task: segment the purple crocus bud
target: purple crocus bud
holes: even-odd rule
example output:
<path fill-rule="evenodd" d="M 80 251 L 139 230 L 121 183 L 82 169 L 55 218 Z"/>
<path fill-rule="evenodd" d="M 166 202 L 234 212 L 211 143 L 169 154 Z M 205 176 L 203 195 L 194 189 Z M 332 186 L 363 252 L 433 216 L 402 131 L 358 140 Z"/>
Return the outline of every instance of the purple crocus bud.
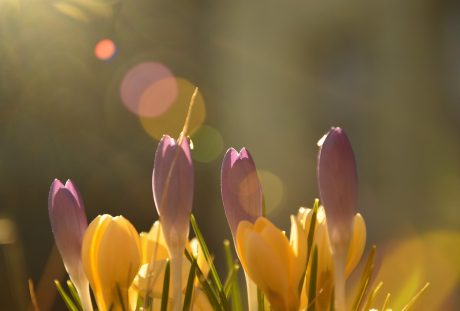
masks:
<path fill-rule="evenodd" d="M 333 250 L 335 280 L 334 289 L 335 310 L 340 311 L 344 311 L 346 307 L 345 276 L 345 268 L 348 251 L 353 232 L 353 225 L 355 213 L 357 197 L 357 178 L 356 165 L 352 148 L 350 143 L 344 131 L 340 127 L 335 127 L 330 130 L 322 141 L 318 158 L 318 166 L 317 170 L 320 195 L 326 214 L 327 224 L 332 252 Z"/>
<path fill-rule="evenodd" d="M 61 255 L 65 268 L 68 273 L 78 292 L 85 310 L 92 310 L 89 292 L 89 284 L 82 267 L 81 256 L 82 239 L 88 225 L 84 207 L 80 194 L 74 184 L 69 180 L 63 185 L 60 180 L 55 179 L 51 185 L 48 201 L 48 208 L 51 225 L 57 247 Z"/>
<path fill-rule="evenodd" d="M 343 130 L 338 127 L 333 127 L 327 134 L 323 141 L 319 151 L 317 172 L 320 196 L 325 209 L 331 243 L 334 245 L 342 245 L 347 248 L 350 239 L 351 239 L 354 217 L 356 213 L 357 189 L 357 176 L 355 159 L 349 139 Z"/>
<path fill-rule="evenodd" d="M 254 223 L 258 217 L 262 216 L 263 203 L 262 196 L 262 189 L 258 177 L 255 164 L 249 152 L 243 147 L 239 153 L 232 147 L 226 153 L 223 160 L 221 171 L 221 191 L 224 208 L 227 220 L 231 230 L 235 242 L 238 225 L 243 219 Z"/>
<path fill-rule="evenodd" d="M 155 160 L 152 181 L 153 194 L 155 203 L 160 219 L 166 242 L 170 250 L 180 248 L 182 252 L 188 238 L 189 226 L 189 222 L 193 200 L 194 175 L 189 143 L 187 139 L 181 138 L 177 141 L 169 136 L 164 134 L 159 144 L 155 156 Z"/>

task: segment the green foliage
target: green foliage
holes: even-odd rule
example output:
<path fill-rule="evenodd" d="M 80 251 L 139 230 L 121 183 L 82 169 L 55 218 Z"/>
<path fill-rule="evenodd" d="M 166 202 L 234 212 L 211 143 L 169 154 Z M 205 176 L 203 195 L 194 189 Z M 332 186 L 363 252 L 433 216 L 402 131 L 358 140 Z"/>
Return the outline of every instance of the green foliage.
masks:
<path fill-rule="evenodd" d="M 372 275 L 374 267 L 374 262 L 376 251 L 376 246 L 374 245 L 371 250 L 368 256 L 360 281 L 357 294 L 353 304 L 352 310 L 357 311 L 358 311 L 366 292 L 368 287 L 371 280 Z"/>
<path fill-rule="evenodd" d="M 310 311 L 315 311 L 315 305 L 316 305 L 315 301 L 317 297 L 317 280 L 318 258 L 318 251 L 317 246 L 315 246 L 312 255 L 311 269 L 310 270 L 309 289 L 307 294 L 308 296 L 308 306 L 307 310 Z"/>
<path fill-rule="evenodd" d="M 161 311 L 167 311 L 168 302 L 169 298 L 169 294 L 170 274 L 170 261 L 168 260 L 167 259 L 166 264 L 164 278 L 163 285 L 161 303 Z"/>
<path fill-rule="evenodd" d="M 207 245 L 199 228 L 195 218 L 192 213 L 190 220 L 193 230 L 203 252 L 205 259 L 208 264 L 210 268 L 210 272 L 211 278 L 210 278 L 213 289 L 215 292 L 219 302 L 219 305 L 226 311 L 230 311 L 230 306 L 228 302 L 227 297 L 225 294 L 223 286 L 209 252 Z"/>
<path fill-rule="evenodd" d="M 82 311 L 82 308 L 80 303 L 79 302 L 79 301 L 74 300 L 71 298 L 72 294 L 70 295 L 65 291 L 58 280 L 55 280 L 54 282 L 58 291 L 60 295 L 64 301 L 67 307 L 70 311 Z"/>
<path fill-rule="evenodd" d="M 189 311 L 190 309 L 192 299 L 194 280 L 195 282 L 197 264 L 196 260 L 191 263 L 191 267 L 189 273 L 187 283 L 185 295 L 183 307 L 183 311 Z"/>
<path fill-rule="evenodd" d="M 229 280 L 229 286 L 231 287 L 230 292 L 230 297 L 231 301 L 232 311 L 242 311 L 243 309 L 241 296 L 241 292 L 238 280 L 238 273 L 240 268 L 239 264 L 235 261 L 233 257 L 232 252 L 230 245 L 230 241 L 226 240 L 225 239 L 224 243 L 224 249 L 226 261 L 227 266 L 228 274 L 227 280 Z"/>

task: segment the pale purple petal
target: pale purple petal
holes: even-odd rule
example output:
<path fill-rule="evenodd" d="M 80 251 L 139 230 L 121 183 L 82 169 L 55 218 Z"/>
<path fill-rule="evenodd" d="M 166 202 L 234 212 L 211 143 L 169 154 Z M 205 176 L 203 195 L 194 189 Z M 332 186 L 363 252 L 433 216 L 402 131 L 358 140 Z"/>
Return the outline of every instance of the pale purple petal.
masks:
<path fill-rule="evenodd" d="M 340 127 L 335 127 L 330 130 L 321 146 L 318 159 L 318 167 L 317 171 L 319 188 L 321 200 L 324 206 L 328 223 L 329 231 L 336 230 L 342 234 L 350 234 L 354 216 L 356 213 L 357 189 L 357 178 L 356 165 L 354 156 L 350 141 L 344 131 Z"/>
<path fill-rule="evenodd" d="M 50 217 L 50 221 L 51 219 L 51 215 L 53 207 L 52 201 L 57 192 L 60 188 L 64 188 L 64 186 L 60 180 L 56 179 L 54 179 L 51 185 L 48 198 L 48 209 Z"/>
<path fill-rule="evenodd" d="M 57 247 L 60 253 L 67 271 L 72 279 L 81 279 L 80 270 L 81 272 L 81 249 L 82 239 L 87 226 L 87 220 L 84 209 L 80 204 L 81 200 L 74 185 L 68 182 L 64 186 L 60 181 L 56 179 L 51 186 L 49 198 L 49 215 L 54 236 Z"/>
<path fill-rule="evenodd" d="M 177 238 L 181 241 L 188 236 L 188 226 L 193 200 L 194 175 L 189 143 L 187 139 L 183 139 L 180 145 L 173 139 L 165 134 L 161 140 L 158 146 L 156 154 L 152 179 L 152 187 L 155 204 L 165 233 L 165 238 L 171 241 Z"/>
<path fill-rule="evenodd" d="M 230 148 L 225 155 L 223 161 L 221 171 L 221 192 L 225 212 L 233 237 L 235 238 L 237 228 L 240 221 L 245 220 L 253 222 L 262 215 L 262 189 L 257 174 L 255 164 L 249 152 L 244 148 L 238 153 L 235 149 Z"/>
<path fill-rule="evenodd" d="M 69 179 L 68 179 L 65 184 L 65 188 L 66 188 L 71 192 L 73 196 L 76 200 L 80 208 L 84 209 L 84 205 L 82 200 L 81 197 L 80 193 L 78 189 L 73 182 Z"/>

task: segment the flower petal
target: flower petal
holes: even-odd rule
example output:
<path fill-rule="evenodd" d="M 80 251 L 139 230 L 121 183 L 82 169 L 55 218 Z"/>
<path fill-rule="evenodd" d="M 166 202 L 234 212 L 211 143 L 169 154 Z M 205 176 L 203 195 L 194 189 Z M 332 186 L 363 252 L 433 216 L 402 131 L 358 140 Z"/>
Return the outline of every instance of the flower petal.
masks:
<path fill-rule="evenodd" d="M 262 216 L 262 189 L 257 174 L 255 164 L 249 152 L 243 147 L 239 153 L 234 149 L 230 148 L 224 157 L 221 170 L 221 192 L 225 212 L 234 240 L 235 240 L 237 228 L 240 221 L 244 220 L 254 222 L 258 217 Z"/>

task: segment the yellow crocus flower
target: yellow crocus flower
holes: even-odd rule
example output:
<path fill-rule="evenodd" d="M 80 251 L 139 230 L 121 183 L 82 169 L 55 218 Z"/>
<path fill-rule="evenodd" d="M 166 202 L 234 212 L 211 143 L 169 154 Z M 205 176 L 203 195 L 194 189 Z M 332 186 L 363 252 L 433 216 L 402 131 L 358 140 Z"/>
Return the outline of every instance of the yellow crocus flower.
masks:
<path fill-rule="evenodd" d="M 142 264 L 147 264 L 157 260 L 163 260 L 169 258 L 168 248 L 166 243 L 162 229 L 159 221 L 156 221 L 152 226 L 149 232 L 141 232 L 140 237 L 142 257 Z"/>
<path fill-rule="evenodd" d="M 130 301 L 136 303 L 138 295 L 145 298 L 148 291 L 153 299 L 154 306 L 161 303 L 163 284 L 166 262 L 170 257 L 162 228 L 159 221 L 155 221 L 149 232 L 141 232 L 140 236 L 142 256 L 142 265 L 129 290 Z M 197 239 L 195 238 L 187 242 L 186 248 L 197 260 L 198 266 L 205 276 L 209 271 L 209 267 Z M 196 279 L 192 302 L 192 310 L 198 311 L 213 310 L 205 294 L 198 288 L 199 283 Z M 182 259 L 181 282 L 182 292 L 185 293 L 189 273 L 191 266 L 190 262 L 184 255 Z M 172 283 L 170 283 L 169 298 L 173 302 L 173 292 Z M 169 309 L 173 304 L 169 303 Z"/>
<path fill-rule="evenodd" d="M 129 310 L 128 290 L 139 269 L 141 262 L 141 250 L 139 236 L 136 230 L 130 222 L 122 216 L 113 217 L 109 215 L 100 215 L 93 220 L 86 231 L 83 239 L 82 248 L 82 261 L 84 270 L 88 278 L 96 299 L 99 310 L 103 311 L 110 310 L 114 311 L 121 310 Z"/>
<path fill-rule="evenodd" d="M 333 257 L 329 239 L 326 216 L 323 206 L 319 206 L 316 217 L 316 224 L 314 234 L 314 244 L 318 249 L 317 286 L 317 296 L 315 300 L 318 310 L 329 310 L 330 296 L 334 287 L 334 268 Z M 366 238 L 366 228 L 364 220 L 361 214 L 357 213 L 354 217 L 352 236 L 348 250 L 344 276 L 348 277 L 355 268 L 359 262 L 364 250 Z M 302 225 L 305 229 L 305 231 L 309 232 L 313 213 L 311 209 L 300 208 L 297 217 Z M 309 266 L 302 291 L 301 300 L 301 310 L 306 309 L 308 302 L 307 294 L 309 285 L 308 281 L 310 273 Z"/>
<path fill-rule="evenodd" d="M 236 238 L 238 251 L 241 263 L 246 272 L 249 276 L 263 292 L 267 298 L 273 310 L 282 310 L 286 311 L 297 310 L 299 305 L 299 285 L 305 268 L 306 254 L 306 233 L 298 219 L 295 217 L 291 217 L 292 224 L 291 235 L 291 244 L 281 230 L 280 230 L 267 219 L 263 217 L 259 217 L 254 224 L 247 221 L 241 221 L 238 226 Z"/>

